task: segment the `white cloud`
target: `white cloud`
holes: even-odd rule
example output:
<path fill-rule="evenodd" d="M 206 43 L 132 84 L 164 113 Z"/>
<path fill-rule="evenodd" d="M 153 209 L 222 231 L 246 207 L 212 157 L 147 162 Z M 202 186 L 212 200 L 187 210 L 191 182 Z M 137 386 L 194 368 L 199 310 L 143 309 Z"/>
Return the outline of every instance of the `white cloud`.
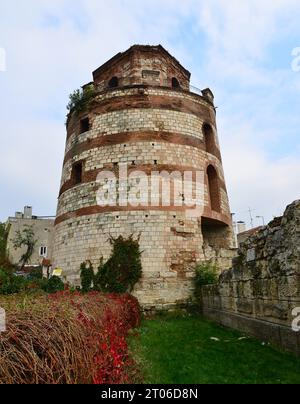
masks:
<path fill-rule="evenodd" d="M 217 102 L 220 106 L 219 125 L 226 172 L 233 209 L 244 210 L 250 204 L 268 217 L 278 213 L 285 204 L 298 197 L 296 193 L 299 175 L 298 160 L 296 152 L 271 158 L 269 143 L 280 141 L 282 134 L 280 128 L 285 118 L 291 126 L 299 127 L 299 117 L 287 113 L 290 96 L 300 94 L 300 75 L 293 74 L 288 60 L 286 69 L 277 69 L 263 66 L 270 45 L 279 39 L 299 32 L 299 18 L 300 12 L 297 0 L 184 0 L 146 0 L 142 2 L 135 0 L 78 0 L 75 7 L 71 0 L 29 0 L 25 2 L 12 0 L 1 4 L 0 27 L 0 47 L 6 48 L 8 72 L 0 74 L 1 108 L 0 159 L 5 168 L 0 178 L 0 185 L 13 193 L 13 200 L 5 193 L 7 201 L 0 201 L 0 216 L 3 220 L 13 210 L 21 208 L 19 200 L 31 204 L 31 200 L 23 201 L 24 195 L 43 195 L 43 199 L 33 199 L 42 204 L 48 214 L 55 211 L 65 138 L 64 113 L 68 94 L 75 88 L 90 80 L 92 71 L 116 53 L 125 49 L 134 43 L 164 44 L 183 64 L 201 61 L 202 69 L 194 65 L 193 82 L 201 82 L 212 87 L 217 95 Z M 173 40 L 179 36 L 180 29 L 190 30 L 194 36 L 199 29 L 205 36 L 207 46 L 195 42 L 192 49 L 186 46 L 184 40 Z M 230 94 L 226 87 L 229 78 L 237 84 Z"/>
<path fill-rule="evenodd" d="M 234 0 L 229 1 L 223 0 L 211 0 L 211 1 L 199 3 L 200 13 L 199 25 L 205 32 L 209 39 L 210 45 L 213 51 L 218 50 L 226 55 L 241 59 L 248 58 L 252 60 L 264 58 L 267 45 L 287 30 L 284 21 L 286 17 L 295 18 L 293 14 L 297 3 L 295 0 L 250 0 L 246 1 Z"/>
<path fill-rule="evenodd" d="M 270 46 L 297 33 L 299 38 L 299 7 L 295 0 L 260 0 L 238 1 L 213 0 L 211 1 L 198 3 L 199 25 L 206 36 L 208 50 L 204 66 L 206 79 L 213 83 L 217 97 L 219 130 L 225 169 L 232 210 L 237 212 L 237 218 L 249 222 L 248 207 L 255 209 L 254 215 L 264 215 L 267 221 L 274 215 L 280 215 L 287 204 L 299 198 L 300 170 L 299 158 L 300 142 L 294 135 L 294 148 L 290 138 L 291 130 L 295 133 L 300 126 L 300 118 L 296 111 L 299 106 L 299 84 L 300 76 L 293 73 L 291 69 L 290 49 L 286 49 L 286 68 L 269 67 L 278 63 L 274 50 L 280 55 L 279 49 L 269 50 Z M 290 142 L 292 151 L 282 150 Z"/>
<path fill-rule="evenodd" d="M 263 149 L 261 149 L 255 140 L 255 135 L 260 135 L 254 127 L 245 125 L 240 127 L 231 127 L 231 131 L 226 130 L 223 134 L 224 141 L 223 150 L 224 166 L 231 203 L 232 211 L 237 213 L 237 219 L 246 221 L 249 225 L 249 216 L 247 211 L 248 207 L 255 209 L 254 215 L 263 215 L 267 221 L 276 216 L 282 215 L 286 205 L 295 200 L 300 198 L 299 189 L 300 168 L 299 159 L 300 142 L 294 154 L 284 157 L 271 160 Z"/>

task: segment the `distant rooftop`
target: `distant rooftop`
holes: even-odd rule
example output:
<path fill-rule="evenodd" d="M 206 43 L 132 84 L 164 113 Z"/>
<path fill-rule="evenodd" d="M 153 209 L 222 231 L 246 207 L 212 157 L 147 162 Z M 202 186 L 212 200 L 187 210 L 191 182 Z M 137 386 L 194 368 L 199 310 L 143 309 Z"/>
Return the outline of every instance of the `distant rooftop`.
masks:
<path fill-rule="evenodd" d="M 23 212 L 17 211 L 19 212 L 15 212 L 15 216 L 14 217 L 10 217 L 9 220 L 16 219 L 29 219 L 38 220 L 45 219 L 43 220 L 51 219 L 55 219 L 55 216 L 37 216 L 33 215 L 33 210 L 32 206 L 25 206 Z"/>

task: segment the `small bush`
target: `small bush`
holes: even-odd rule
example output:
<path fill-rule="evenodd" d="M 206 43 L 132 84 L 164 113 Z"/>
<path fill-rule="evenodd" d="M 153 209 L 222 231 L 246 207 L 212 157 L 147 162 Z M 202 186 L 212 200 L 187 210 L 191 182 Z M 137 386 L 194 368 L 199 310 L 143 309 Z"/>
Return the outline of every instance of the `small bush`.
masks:
<path fill-rule="evenodd" d="M 196 268 L 195 287 L 195 296 L 198 301 L 201 296 L 201 289 L 203 286 L 210 285 L 217 283 L 218 279 L 218 268 L 214 265 L 208 262 L 208 263 L 199 264 Z"/>
<path fill-rule="evenodd" d="M 73 92 L 69 97 L 69 102 L 67 106 L 67 110 L 71 113 L 74 112 L 78 114 L 79 113 L 85 110 L 91 100 L 92 100 L 96 93 L 94 88 L 91 84 L 91 86 L 88 86 L 84 89 L 78 89 Z"/>
<path fill-rule="evenodd" d="M 28 293 L 42 292 L 42 291 L 46 292 L 48 285 L 48 280 L 45 278 L 40 279 L 28 280 L 25 287 L 25 292 Z"/>
<path fill-rule="evenodd" d="M 214 284 L 217 282 L 218 278 L 218 268 L 210 263 L 203 263 L 205 264 L 198 265 L 196 268 L 196 284 L 199 286 L 203 286 L 207 285 Z"/>
<path fill-rule="evenodd" d="M 43 279 L 43 272 L 41 267 L 40 267 L 38 268 L 37 268 L 31 271 L 31 272 L 28 277 L 28 279 L 32 281 L 39 280 Z"/>
<path fill-rule="evenodd" d="M 58 277 L 56 276 L 52 276 L 49 280 L 42 285 L 43 290 L 48 293 L 51 294 L 58 292 L 63 291 L 65 286 L 64 285 L 63 281 Z"/>
<path fill-rule="evenodd" d="M 10 262 L 8 257 L 0 257 L 0 269 L 1 269 L 8 273 L 13 274 L 13 273 L 15 270 L 15 269 L 14 265 Z"/>
<path fill-rule="evenodd" d="M 92 264 L 90 262 L 86 262 L 81 264 L 81 272 L 80 274 L 82 291 L 85 293 L 89 292 L 92 288 L 94 280 L 94 272 Z"/>
<path fill-rule="evenodd" d="M 27 281 L 25 278 L 17 276 L 8 272 L 4 269 L 0 269 L 0 294 L 5 295 L 9 295 L 17 293 L 25 289 Z"/>
<path fill-rule="evenodd" d="M 9 260 L 7 247 L 8 237 L 11 225 L 10 224 L 8 225 L 4 223 L 0 223 L 0 267 L 2 268 L 6 268 L 11 269 L 12 265 Z"/>
<path fill-rule="evenodd" d="M 65 290 L 64 289 L 64 284 L 60 278 L 55 276 L 48 280 L 42 277 L 42 269 L 37 269 L 32 272 L 31 273 L 28 278 L 22 276 L 18 276 L 12 273 L 6 269 L 0 268 L 0 295 L 8 295 L 17 294 L 21 292 L 29 293 L 33 292 L 42 291 L 46 292 L 50 294 Z"/>
<path fill-rule="evenodd" d="M 102 259 L 95 279 L 95 288 L 100 291 L 112 293 L 125 293 L 129 291 L 131 292 L 136 284 L 140 279 L 142 275 L 141 253 L 139 246 L 139 240 L 134 240 L 132 235 L 126 240 L 122 235 L 116 239 L 111 238 L 110 242 L 113 247 L 113 250 L 110 259 L 104 264 Z"/>
<path fill-rule="evenodd" d="M 103 291 L 103 289 L 102 285 L 104 281 L 103 279 L 104 269 L 104 265 L 105 265 L 103 257 L 101 257 L 99 267 L 98 265 L 98 270 L 94 277 L 94 289 L 99 292 Z"/>

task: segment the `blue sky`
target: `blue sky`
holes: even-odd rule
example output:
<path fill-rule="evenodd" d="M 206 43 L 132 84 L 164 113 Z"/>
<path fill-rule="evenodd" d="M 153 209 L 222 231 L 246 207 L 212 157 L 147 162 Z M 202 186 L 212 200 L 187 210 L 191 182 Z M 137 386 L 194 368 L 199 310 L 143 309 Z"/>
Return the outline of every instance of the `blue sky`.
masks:
<path fill-rule="evenodd" d="M 218 111 L 218 126 L 225 172 L 232 211 L 237 213 L 237 219 L 249 221 L 247 211 L 250 206 L 254 210 L 253 216 L 263 215 L 266 220 L 281 214 L 287 204 L 299 198 L 300 166 L 300 73 L 292 69 L 292 50 L 300 46 L 300 6 L 298 0 L 164 0 L 74 0 L 26 0 L 3 0 L 0 5 L 0 47 L 6 50 L 7 71 L 0 73 L 0 97 L 1 138 L 0 157 L 2 164 L 0 183 L 2 197 L 0 203 L 0 220 L 4 220 L 25 205 L 31 204 L 38 215 L 55 215 L 65 141 L 65 109 L 69 93 L 91 79 L 91 72 L 119 51 L 123 51 L 133 44 L 162 44 L 192 72 L 192 84 L 200 88 L 210 87 L 215 94 Z M 256 218 L 253 224 L 261 224 Z"/>

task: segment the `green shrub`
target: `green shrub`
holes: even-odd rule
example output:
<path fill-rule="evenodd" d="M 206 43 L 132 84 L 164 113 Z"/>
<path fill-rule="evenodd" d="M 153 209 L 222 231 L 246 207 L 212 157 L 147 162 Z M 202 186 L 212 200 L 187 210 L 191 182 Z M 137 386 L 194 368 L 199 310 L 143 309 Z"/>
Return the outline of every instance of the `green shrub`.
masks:
<path fill-rule="evenodd" d="M 104 265 L 105 265 L 103 257 L 100 258 L 100 263 L 98 267 L 98 270 L 94 277 L 94 289 L 97 291 L 103 291 L 105 288 L 101 286 L 104 284 L 103 275 L 104 277 Z"/>
<path fill-rule="evenodd" d="M 131 292 L 136 284 L 140 279 L 142 275 L 141 254 L 139 246 L 139 240 L 134 240 L 132 235 L 127 239 L 121 236 L 116 239 L 110 238 L 110 242 L 113 248 L 111 256 L 107 262 L 105 263 L 101 260 L 95 280 L 95 289 L 100 291 L 112 293 L 125 293 L 129 291 Z"/>
<path fill-rule="evenodd" d="M 10 227 L 10 225 L 6 225 L 5 223 L 0 223 L 0 261 L 5 261 L 7 258 L 7 246 L 8 238 Z"/>
<path fill-rule="evenodd" d="M 25 289 L 27 281 L 24 277 L 17 276 L 8 272 L 4 269 L 0 269 L 0 294 L 3 295 L 9 295 L 13 294 L 18 293 Z"/>
<path fill-rule="evenodd" d="M 196 266 L 195 287 L 195 292 L 196 304 L 201 304 L 201 290 L 203 286 L 212 285 L 216 284 L 218 281 L 218 268 L 214 265 L 209 262 L 205 262 L 207 263 L 200 264 Z"/>
<path fill-rule="evenodd" d="M 51 294 L 54 293 L 65 290 L 64 289 L 64 284 L 62 280 L 58 277 L 56 276 L 52 276 L 49 280 L 43 283 L 42 288 L 44 291 Z"/>
<path fill-rule="evenodd" d="M 14 265 L 10 262 L 8 257 L 4 257 L 0 258 L 0 269 L 1 269 L 10 274 L 13 274 L 16 269 Z"/>
<path fill-rule="evenodd" d="M 89 292 L 92 288 L 94 280 L 94 271 L 91 262 L 84 262 L 86 263 L 82 263 L 80 268 L 81 272 L 80 274 L 81 282 L 81 287 L 83 292 L 85 293 Z"/>
<path fill-rule="evenodd" d="M 42 277 L 41 269 L 34 270 L 27 279 L 21 276 L 17 276 L 4 268 L 0 268 L 0 295 L 7 295 L 16 294 L 21 292 L 25 292 L 27 293 L 39 291 L 44 291 L 48 293 L 55 293 L 64 290 L 64 284 L 60 278 L 55 276 L 48 280 Z"/>
<path fill-rule="evenodd" d="M 87 107 L 90 101 L 92 100 L 96 93 L 94 88 L 93 85 L 89 85 L 91 86 L 88 86 L 83 89 L 78 89 L 73 92 L 69 97 L 69 102 L 67 106 L 67 111 L 68 109 L 69 113 L 75 112 L 77 114 L 84 111 Z"/>
<path fill-rule="evenodd" d="M 39 267 L 35 269 L 31 271 L 31 272 L 28 277 L 28 278 L 30 281 L 34 281 L 43 279 L 43 271 L 41 267 Z"/>
<path fill-rule="evenodd" d="M 11 225 L 3 224 L 5 223 L 0 223 L 0 268 L 11 274 L 14 272 L 14 267 L 11 263 L 9 259 L 7 247 L 8 238 Z"/>
<path fill-rule="evenodd" d="M 45 278 L 41 278 L 43 279 L 36 279 L 32 280 L 28 279 L 25 289 L 26 293 L 36 292 L 39 291 L 46 291 L 48 284 L 48 280 Z"/>
<path fill-rule="evenodd" d="M 5 291 L 10 282 L 10 278 L 8 274 L 5 270 L 1 269 L 0 270 L 0 294 L 6 294 Z"/>
<path fill-rule="evenodd" d="M 210 285 L 217 283 L 218 279 L 218 268 L 214 265 L 208 262 L 197 265 L 196 269 L 195 286 L 195 296 L 197 300 L 198 300 L 201 295 L 201 289 L 203 286 Z"/>
<path fill-rule="evenodd" d="M 209 284 L 214 284 L 217 282 L 218 278 L 218 268 L 214 265 L 210 263 L 205 263 L 198 265 L 196 268 L 196 284 L 200 286 L 211 285 Z"/>

